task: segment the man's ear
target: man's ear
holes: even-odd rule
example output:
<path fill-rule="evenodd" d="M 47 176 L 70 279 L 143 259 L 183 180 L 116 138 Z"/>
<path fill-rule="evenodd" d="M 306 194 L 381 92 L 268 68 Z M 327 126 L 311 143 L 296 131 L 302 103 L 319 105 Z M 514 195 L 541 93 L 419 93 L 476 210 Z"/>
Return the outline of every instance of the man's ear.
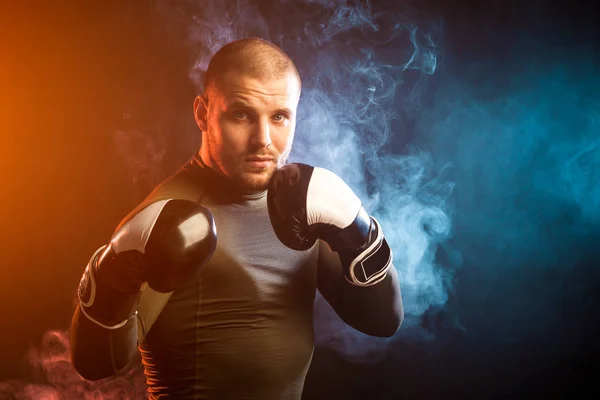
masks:
<path fill-rule="evenodd" d="M 207 128 L 208 103 L 207 96 L 203 95 L 200 95 L 195 98 L 193 107 L 195 119 L 198 126 L 201 131 L 205 132 Z"/>

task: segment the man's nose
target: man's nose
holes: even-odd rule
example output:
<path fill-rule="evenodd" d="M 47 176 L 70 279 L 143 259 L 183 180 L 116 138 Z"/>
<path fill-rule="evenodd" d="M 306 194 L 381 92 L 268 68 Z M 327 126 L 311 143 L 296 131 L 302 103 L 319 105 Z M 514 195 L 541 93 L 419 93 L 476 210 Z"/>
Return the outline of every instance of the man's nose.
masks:
<path fill-rule="evenodd" d="M 270 127 L 269 120 L 265 121 L 260 119 L 256 125 L 251 140 L 251 145 L 261 148 L 269 146 L 271 144 Z"/>

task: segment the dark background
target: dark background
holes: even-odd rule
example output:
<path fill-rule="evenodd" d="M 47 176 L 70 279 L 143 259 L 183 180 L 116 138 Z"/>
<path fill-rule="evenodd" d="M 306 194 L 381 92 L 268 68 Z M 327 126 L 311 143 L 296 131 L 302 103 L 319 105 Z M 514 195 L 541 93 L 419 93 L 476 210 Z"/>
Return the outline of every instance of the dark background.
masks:
<path fill-rule="evenodd" d="M 2 55 L 2 126 L 0 153 L 0 379 L 47 383 L 31 367 L 25 356 L 29 348 L 38 348 L 46 331 L 67 329 L 73 308 L 74 292 L 90 253 L 109 238 L 115 225 L 145 195 L 156 180 L 169 174 L 193 153 L 199 138 L 176 133 L 189 130 L 194 88 L 188 76 L 193 57 L 166 34 L 149 1 L 41 4 L 3 4 L 1 13 Z M 427 314 L 422 326 L 437 326 L 438 341 L 435 346 L 403 340 L 395 341 L 393 355 L 373 365 L 351 362 L 327 347 L 317 348 L 305 391 L 305 398 L 482 398 L 527 397 L 557 393 L 574 398 L 595 398 L 600 392 L 595 382 L 598 371 L 598 306 L 600 283 L 598 267 L 600 228 L 594 225 L 579 245 L 567 251 L 577 253 L 577 262 L 569 267 L 570 289 L 560 304 L 548 299 L 543 316 L 535 309 L 525 316 L 512 309 L 511 297 L 519 292 L 497 290 L 491 307 L 468 312 L 465 320 L 475 326 L 494 312 L 515 316 L 496 320 L 496 324 L 531 325 L 551 314 L 558 322 L 537 335 L 525 335 L 507 343 L 475 335 L 459 335 L 438 326 L 445 313 Z M 528 32 L 557 49 L 584 51 L 598 68 L 599 43 L 595 8 L 591 2 L 575 1 L 566 2 L 468 1 L 428 1 L 417 3 L 418 10 L 444 18 L 444 56 L 450 67 L 474 56 L 493 55 L 499 65 L 518 43 L 519 33 Z M 133 126 L 160 133 L 165 149 L 158 169 L 134 177 L 122 154 L 115 150 L 115 131 Z M 562 270 L 539 267 L 522 272 L 507 269 L 496 277 L 495 288 L 503 288 L 517 273 L 521 281 L 553 281 Z M 450 302 L 473 301 L 474 286 L 458 284 Z M 477 273 L 476 262 L 465 264 L 456 277 L 457 282 Z M 139 142 L 131 139 L 122 147 L 151 146 L 142 137 Z M 449 73 L 468 74 L 468 70 L 449 68 Z M 537 263 L 535 258 L 526 261 L 530 265 Z"/>

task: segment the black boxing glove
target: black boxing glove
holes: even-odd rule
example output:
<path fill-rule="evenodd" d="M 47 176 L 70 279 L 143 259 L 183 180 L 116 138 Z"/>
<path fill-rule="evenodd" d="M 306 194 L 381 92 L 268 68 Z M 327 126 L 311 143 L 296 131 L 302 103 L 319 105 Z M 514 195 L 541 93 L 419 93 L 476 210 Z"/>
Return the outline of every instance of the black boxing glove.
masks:
<path fill-rule="evenodd" d="M 276 171 L 270 182 L 267 197 L 269 216 L 276 235 L 283 244 L 295 250 L 306 250 L 313 246 L 317 239 L 323 240 L 340 256 L 347 281 L 358 286 L 371 286 L 383 280 L 392 264 L 392 252 L 384 236 L 378 221 L 367 213 L 360 200 L 349 186 L 333 172 L 325 169 L 304 164 L 295 163 L 286 165 Z"/>
<path fill-rule="evenodd" d="M 82 313 L 91 321 L 107 329 L 117 329 L 125 324 L 136 312 L 141 287 L 145 283 L 158 292 L 167 293 L 175 289 L 200 271 L 202 267 L 211 257 L 216 247 L 217 235 L 213 217 L 209 210 L 201 205 L 191 201 L 180 199 L 168 199 L 152 203 L 137 213 L 116 230 L 109 244 L 98 249 L 88 264 L 79 285 L 78 296 Z"/>

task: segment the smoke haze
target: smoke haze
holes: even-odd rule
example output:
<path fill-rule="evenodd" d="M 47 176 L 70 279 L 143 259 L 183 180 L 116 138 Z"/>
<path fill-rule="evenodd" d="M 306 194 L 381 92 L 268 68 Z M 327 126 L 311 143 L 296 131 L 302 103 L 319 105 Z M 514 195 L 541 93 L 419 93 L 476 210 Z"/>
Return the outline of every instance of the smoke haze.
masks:
<path fill-rule="evenodd" d="M 188 55 L 187 78 L 200 93 L 208 60 L 225 42 L 249 36 L 263 37 L 281 46 L 296 62 L 303 81 L 295 143 L 290 159 L 328 168 L 340 175 L 358 194 L 367 209 L 380 221 L 394 253 L 394 265 L 400 275 L 406 318 L 402 329 L 391 339 L 370 338 L 347 327 L 318 295 L 315 312 L 317 347 L 358 365 L 385 363 L 389 380 L 397 379 L 397 369 L 406 382 L 439 373 L 438 388 L 463 386 L 463 382 L 493 382 L 504 391 L 529 382 L 529 371 L 553 373 L 543 382 L 564 379 L 578 369 L 563 370 L 562 364 L 579 365 L 574 358 L 596 351 L 587 347 L 598 330 L 588 329 L 588 322 L 598 318 L 600 213 L 600 70 L 597 44 L 567 35 L 556 27 L 567 18 L 536 1 L 512 6 L 507 1 L 489 4 L 488 19 L 479 21 L 466 4 L 435 15 L 417 6 L 365 1 L 171 1 L 153 1 L 152 10 L 179 51 Z M 191 155 L 189 143 L 197 144 L 198 129 L 187 121 L 181 131 L 168 128 L 170 120 L 191 118 L 191 103 L 174 114 L 157 114 L 143 124 L 123 110 L 126 124 L 107 133 L 132 182 L 149 186 L 161 177 L 170 151 L 183 160 Z M 108 387 L 81 382 L 65 358 L 68 345 L 65 332 L 50 331 L 32 357 L 32 380 L 0 383 L 0 398 L 108 398 L 139 393 L 141 373 L 138 368 Z M 387 385 L 390 395 L 406 394 L 392 382 Z M 315 368 L 327 372 L 327 362 L 317 358 Z M 485 399 L 494 386 L 486 385 L 488 392 L 468 392 Z M 186 146 L 171 148 L 173 142 L 183 142 Z M 326 378 L 311 377 L 322 385 Z M 487 28 L 488 20 L 499 21 Z"/>

